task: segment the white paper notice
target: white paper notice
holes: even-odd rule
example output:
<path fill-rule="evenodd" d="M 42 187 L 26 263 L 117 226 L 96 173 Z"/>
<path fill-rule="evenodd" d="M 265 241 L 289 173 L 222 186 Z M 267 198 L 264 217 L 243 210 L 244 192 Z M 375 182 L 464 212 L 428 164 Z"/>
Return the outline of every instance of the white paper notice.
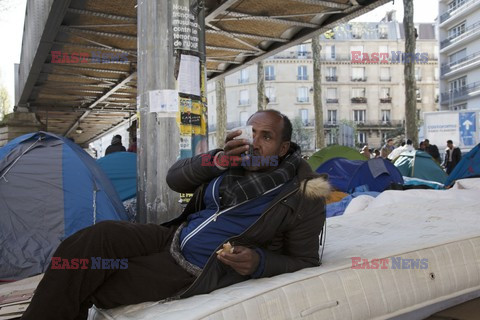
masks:
<path fill-rule="evenodd" d="M 179 91 L 182 93 L 198 96 L 200 96 L 200 61 L 199 57 L 188 55 L 182 55 L 181 56 L 179 72 L 178 80 L 179 84 Z"/>
<path fill-rule="evenodd" d="M 172 112 L 176 112 L 179 110 L 178 103 L 178 92 L 175 90 L 154 90 L 149 92 L 149 112 L 158 112 L 163 113 Z"/>

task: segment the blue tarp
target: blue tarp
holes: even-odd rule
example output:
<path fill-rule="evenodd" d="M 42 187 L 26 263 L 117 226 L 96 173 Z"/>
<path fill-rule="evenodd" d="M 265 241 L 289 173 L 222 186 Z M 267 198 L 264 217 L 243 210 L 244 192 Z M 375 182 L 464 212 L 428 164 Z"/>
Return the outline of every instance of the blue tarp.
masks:
<path fill-rule="evenodd" d="M 445 185 L 448 186 L 452 184 L 459 179 L 480 176 L 480 144 L 476 145 L 472 150 L 462 157 L 461 161 L 458 163 L 445 182 Z"/>
<path fill-rule="evenodd" d="M 342 158 L 332 158 L 317 168 L 316 172 L 321 173 L 328 173 L 329 180 L 333 187 L 340 191 L 351 193 L 358 187 L 362 187 L 363 191 L 371 191 L 382 192 L 392 183 L 396 183 L 403 184 L 403 180 L 402 176 L 396 167 L 390 162 L 384 159 L 379 158 L 366 161 L 358 160 L 349 160 Z"/>
<path fill-rule="evenodd" d="M 136 153 L 126 152 L 115 152 L 97 160 L 97 162 L 109 178 L 113 184 L 122 201 L 130 199 L 136 196 L 137 186 L 137 172 Z"/>

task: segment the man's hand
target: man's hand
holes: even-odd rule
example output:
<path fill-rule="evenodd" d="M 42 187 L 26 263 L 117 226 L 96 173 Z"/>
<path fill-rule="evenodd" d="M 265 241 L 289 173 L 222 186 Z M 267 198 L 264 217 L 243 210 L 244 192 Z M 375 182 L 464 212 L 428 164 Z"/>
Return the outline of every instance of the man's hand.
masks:
<path fill-rule="evenodd" d="M 249 150 L 249 146 L 248 141 L 244 139 L 240 139 L 236 140 L 234 138 L 242 134 L 241 130 L 237 130 L 229 133 L 228 134 L 225 141 L 224 150 L 224 154 L 231 157 L 236 157 L 236 156 L 240 157 L 241 155 L 245 153 Z"/>
<path fill-rule="evenodd" d="M 240 246 L 235 246 L 233 253 L 223 251 L 219 254 L 217 256 L 218 259 L 225 264 L 230 266 L 237 272 L 241 275 L 249 275 L 253 274 L 256 270 L 259 264 L 260 260 L 259 254 L 254 250 L 246 247 Z"/>

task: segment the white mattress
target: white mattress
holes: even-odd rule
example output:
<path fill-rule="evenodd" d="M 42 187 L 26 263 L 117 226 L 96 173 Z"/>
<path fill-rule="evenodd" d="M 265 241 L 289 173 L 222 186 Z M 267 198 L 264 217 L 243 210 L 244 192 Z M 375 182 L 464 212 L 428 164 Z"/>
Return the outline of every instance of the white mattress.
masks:
<path fill-rule="evenodd" d="M 420 319 L 440 310 L 480 296 L 480 179 L 470 179 L 462 185 L 457 183 L 456 188 L 446 191 L 423 190 L 387 191 L 367 203 L 365 210 L 327 219 L 327 241 L 322 266 L 266 279 L 252 280 L 215 291 L 210 294 L 164 303 L 153 302 L 107 310 L 92 311 L 89 319 L 243 319 L 379 319 L 395 317 L 413 319 Z M 356 270 L 351 268 L 351 257 L 374 258 L 394 257 L 428 259 L 428 268 L 399 270 L 387 269 Z"/>

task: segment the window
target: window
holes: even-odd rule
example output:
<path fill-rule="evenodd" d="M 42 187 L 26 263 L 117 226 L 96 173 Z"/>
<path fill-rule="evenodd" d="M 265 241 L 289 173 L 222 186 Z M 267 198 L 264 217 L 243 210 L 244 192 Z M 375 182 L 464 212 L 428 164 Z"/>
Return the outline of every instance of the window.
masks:
<path fill-rule="evenodd" d="M 249 81 L 249 74 L 248 69 L 243 69 L 240 71 L 239 82 L 240 83 L 248 83 Z"/>
<path fill-rule="evenodd" d="M 275 71 L 274 66 L 270 65 L 265 67 L 265 79 L 266 81 L 270 81 L 275 80 Z"/>
<path fill-rule="evenodd" d="M 301 44 L 297 46 L 297 58 L 307 58 L 308 53 L 307 50 L 307 46 L 305 44 Z"/>
<path fill-rule="evenodd" d="M 379 34 L 379 38 L 382 39 L 387 39 L 388 37 L 388 25 L 384 24 L 380 24 L 378 28 Z M 389 51 L 384 51 L 387 52 Z M 380 52 L 382 52 L 381 50 Z"/>
<path fill-rule="evenodd" d="M 248 116 L 249 118 L 248 112 L 244 111 L 242 112 L 240 112 L 239 116 L 240 120 L 240 124 L 241 126 L 246 125 L 246 124 L 248 120 Z"/>
<path fill-rule="evenodd" d="M 308 94 L 309 92 L 307 87 L 300 87 L 298 88 L 297 89 L 297 102 L 304 103 L 309 102 L 309 98 Z"/>
<path fill-rule="evenodd" d="M 390 67 L 381 67 L 380 70 L 380 81 L 390 81 L 391 79 L 390 71 Z"/>
<path fill-rule="evenodd" d="M 308 80 L 307 67 L 308 66 L 298 66 L 297 76 L 297 80 Z"/>
<path fill-rule="evenodd" d="M 462 88 L 466 86 L 466 76 L 460 78 L 458 78 L 450 82 L 449 81 L 450 91 L 453 92 L 459 92 Z"/>
<path fill-rule="evenodd" d="M 327 67 L 327 72 L 326 81 L 337 81 L 337 77 L 336 72 L 337 68 L 335 67 Z"/>
<path fill-rule="evenodd" d="M 390 110 L 384 110 L 380 111 L 382 112 L 382 121 L 383 123 L 390 122 Z"/>
<path fill-rule="evenodd" d="M 415 70 L 415 77 L 416 81 L 420 81 L 422 80 L 421 73 L 421 69 L 420 67 L 416 67 Z"/>
<path fill-rule="evenodd" d="M 360 144 L 366 144 L 367 142 L 366 137 L 366 133 L 364 132 L 357 132 L 357 142 Z"/>
<path fill-rule="evenodd" d="M 244 105 L 248 105 L 250 103 L 249 98 L 249 91 L 247 90 L 240 90 L 239 95 L 239 105 L 243 106 Z"/>
<path fill-rule="evenodd" d="M 301 120 L 303 125 L 306 126 L 308 125 L 308 109 L 302 109 L 300 110 L 300 114 Z"/>
<path fill-rule="evenodd" d="M 325 53 L 326 60 L 335 60 L 336 58 L 336 54 L 335 45 L 327 45 L 325 48 L 326 55 Z"/>
<path fill-rule="evenodd" d="M 361 39 L 362 37 L 362 29 L 361 25 L 357 24 L 356 24 L 352 26 L 352 37 L 355 39 Z"/>
<path fill-rule="evenodd" d="M 463 110 L 467 108 L 467 104 L 465 104 L 467 103 L 463 104 L 456 105 L 449 107 L 449 109 L 454 111 L 459 110 Z"/>
<path fill-rule="evenodd" d="M 438 87 L 436 87 L 435 90 L 435 103 L 438 103 L 439 102 L 439 98 L 440 92 Z"/>
<path fill-rule="evenodd" d="M 352 91 L 352 97 L 354 98 L 365 97 L 366 89 L 364 88 L 353 88 Z"/>
<path fill-rule="evenodd" d="M 462 58 L 463 59 L 467 56 L 466 52 L 466 48 L 451 54 L 448 58 L 449 65 L 450 64 L 456 64 L 462 62 Z"/>
<path fill-rule="evenodd" d="M 435 81 L 439 80 L 439 68 L 435 68 L 434 71 L 434 79 Z"/>
<path fill-rule="evenodd" d="M 364 81 L 366 80 L 365 73 L 365 68 L 363 67 L 352 67 L 352 81 Z"/>
<path fill-rule="evenodd" d="M 353 111 L 354 121 L 356 123 L 364 123 L 366 118 L 366 110 L 355 110 Z"/>
<path fill-rule="evenodd" d="M 265 94 L 269 101 L 269 103 L 276 102 L 276 92 L 274 87 L 266 87 L 265 90 Z"/>
<path fill-rule="evenodd" d="M 421 91 L 418 87 L 416 90 L 416 96 L 417 102 L 421 102 L 422 101 L 421 92 Z"/>
<path fill-rule="evenodd" d="M 328 134 L 328 145 L 337 144 L 336 137 L 337 136 L 333 133 L 331 132 L 329 133 Z"/>
<path fill-rule="evenodd" d="M 337 110 L 327 110 L 327 123 L 333 125 L 335 125 L 337 122 Z"/>
<path fill-rule="evenodd" d="M 364 47 L 362 46 L 351 46 L 350 48 L 351 54 L 351 58 L 352 60 L 353 56 L 352 52 L 357 51 L 355 52 L 360 52 L 360 58 L 361 60 L 363 55 L 364 49 Z"/>
<path fill-rule="evenodd" d="M 454 0 L 448 4 L 448 11 L 450 12 L 455 10 L 464 4 L 468 0 Z"/>
<path fill-rule="evenodd" d="M 463 22 L 448 30 L 448 39 L 452 39 L 457 37 L 465 32 L 465 22 Z"/>
<path fill-rule="evenodd" d="M 326 102 L 329 103 L 338 103 L 337 93 L 337 89 L 335 88 L 327 88 L 327 98 Z"/>

